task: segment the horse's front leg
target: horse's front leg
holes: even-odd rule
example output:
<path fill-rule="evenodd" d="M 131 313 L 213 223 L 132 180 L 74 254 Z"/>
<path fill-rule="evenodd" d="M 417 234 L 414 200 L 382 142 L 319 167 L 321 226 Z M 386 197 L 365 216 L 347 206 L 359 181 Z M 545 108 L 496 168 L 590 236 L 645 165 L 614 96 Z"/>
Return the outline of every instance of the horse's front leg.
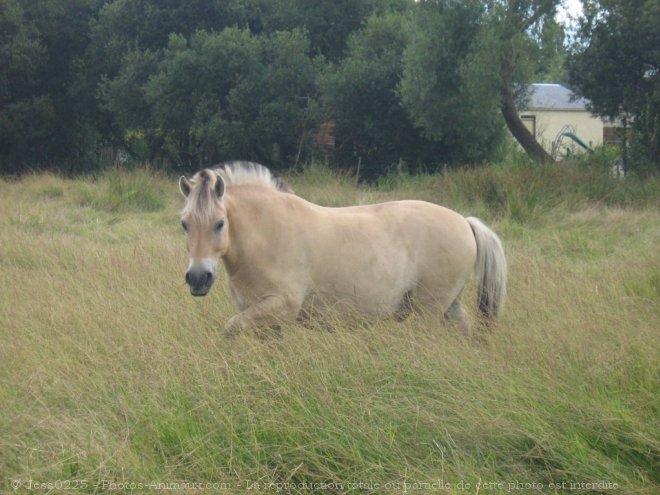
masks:
<path fill-rule="evenodd" d="M 230 336 L 234 335 L 239 331 L 250 328 L 266 327 L 273 326 L 286 321 L 295 321 L 301 306 L 301 302 L 297 302 L 291 298 L 279 295 L 271 295 L 261 299 L 244 310 L 230 318 L 224 328 L 225 335 Z"/>

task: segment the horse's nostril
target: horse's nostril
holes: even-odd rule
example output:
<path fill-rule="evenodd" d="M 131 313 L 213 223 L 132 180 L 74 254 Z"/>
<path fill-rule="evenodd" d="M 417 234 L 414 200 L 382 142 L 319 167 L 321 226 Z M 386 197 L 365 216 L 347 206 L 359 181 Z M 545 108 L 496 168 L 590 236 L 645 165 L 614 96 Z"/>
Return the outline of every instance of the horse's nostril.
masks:
<path fill-rule="evenodd" d="M 197 267 L 193 267 L 187 271 L 185 275 L 185 281 L 191 288 L 198 291 L 204 289 L 208 290 L 214 282 L 215 275 L 213 270 Z"/>

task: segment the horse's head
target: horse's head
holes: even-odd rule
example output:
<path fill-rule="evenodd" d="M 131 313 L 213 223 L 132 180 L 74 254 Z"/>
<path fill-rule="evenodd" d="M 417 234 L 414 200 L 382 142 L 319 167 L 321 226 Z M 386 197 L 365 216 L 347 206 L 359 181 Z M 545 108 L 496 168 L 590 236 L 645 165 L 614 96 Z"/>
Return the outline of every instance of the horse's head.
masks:
<path fill-rule="evenodd" d="M 203 296 L 207 294 L 216 278 L 218 258 L 226 253 L 229 245 L 226 212 L 224 202 L 225 185 L 223 180 L 214 170 L 206 169 L 197 173 L 190 182 L 183 175 L 179 181 L 179 187 L 186 200 L 182 215 L 181 223 L 186 235 L 189 255 L 189 264 L 185 279 L 193 296 Z"/>

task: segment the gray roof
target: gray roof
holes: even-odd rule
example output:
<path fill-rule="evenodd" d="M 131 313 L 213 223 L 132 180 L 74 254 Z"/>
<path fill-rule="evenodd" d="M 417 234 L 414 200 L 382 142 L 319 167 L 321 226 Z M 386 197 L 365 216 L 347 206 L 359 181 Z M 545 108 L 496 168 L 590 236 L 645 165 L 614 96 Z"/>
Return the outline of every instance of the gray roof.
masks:
<path fill-rule="evenodd" d="M 562 110 L 587 111 L 586 106 L 589 103 L 587 99 L 574 96 L 571 90 L 560 84 L 554 83 L 533 83 L 528 86 L 528 91 L 526 109 L 531 110 Z"/>

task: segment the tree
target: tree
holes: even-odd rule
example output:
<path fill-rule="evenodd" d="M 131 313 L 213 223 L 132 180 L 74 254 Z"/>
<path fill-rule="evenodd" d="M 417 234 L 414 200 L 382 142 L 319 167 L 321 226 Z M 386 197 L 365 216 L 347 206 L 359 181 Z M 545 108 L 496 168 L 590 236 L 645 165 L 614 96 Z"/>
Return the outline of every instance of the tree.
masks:
<path fill-rule="evenodd" d="M 422 2 L 418 5 L 410 27 L 410 42 L 405 51 L 403 75 L 400 87 L 402 102 L 415 124 L 422 129 L 427 137 L 443 145 L 445 150 L 444 161 L 451 163 L 477 162 L 486 160 L 492 156 L 502 136 L 502 126 L 496 118 L 498 114 L 491 93 L 494 82 L 487 78 L 482 80 L 485 92 L 473 91 L 464 69 L 478 33 L 485 10 L 479 1 L 456 2 L 447 0 L 435 2 Z"/>
<path fill-rule="evenodd" d="M 569 64 L 570 81 L 577 93 L 588 98 L 591 103 L 591 110 L 598 115 L 612 119 L 623 118 L 632 123 L 635 134 L 635 142 L 643 160 L 652 163 L 657 168 L 660 160 L 660 5 L 656 0 L 603 0 L 584 2 L 584 15 L 578 35 L 579 42 Z"/>
<path fill-rule="evenodd" d="M 561 33 L 551 19 L 556 0 L 338 0 L 0 0 L 0 165 L 3 171 L 15 172 L 30 166 L 50 166 L 80 172 L 99 165 L 99 150 L 126 148 L 137 160 L 192 167 L 217 160 L 239 157 L 264 161 L 274 167 L 294 162 L 304 155 L 311 130 L 318 122 L 320 105 L 336 121 L 340 160 L 354 164 L 359 155 L 365 166 L 381 167 L 403 160 L 412 166 L 485 161 L 495 156 L 507 125 L 529 153 L 545 159 L 519 119 L 516 108 L 528 80 L 560 71 L 555 54 Z M 645 99 L 646 111 L 635 121 L 655 130 L 657 99 Z"/>
<path fill-rule="evenodd" d="M 371 15 L 404 10 L 409 6 L 412 0 L 263 0 L 265 4 L 269 6 L 269 13 L 264 8 L 263 25 L 269 32 L 299 28 L 305 29 L 309 35 L 312 50 L 321 55 L 327 60 L 337 62 L 343 57 L 350 35 L 363 27 L 366 21 Z"/>
<path fill-rule="evenodd" d="M 56 165 L 66 161 L 72 167 L 83 168 L 98 138 L 92 126 L 88 126 L 88 98 L 78 93 L 76 84 L 77 74 L 81 68 L 79 62 L 88 42 L 88 21 L 96 5 L 90 0 L 0 0 L 0 66 L 2 70 L 0 77 L 0 158 L 3 170 L 17 172 L 26 167 L 38 165 Z"/>
<path fill-rule="evenodd" d="M 539 163 L 552 160 L 519 119 L 518 108 L 530 78 L 539 72 L 533 57 L 539 51 L 539 39 L 533 36 L 533 28 L 553 18 L 558 0 L 505 0 L 454 2 L 450 0 L 420 2 L 412 44 L 407 53 L 407 64 L 402 85 L 403 100 L 416 122 L 437 139 L 452 138 L 465 146 L 469 144 L 485 149 L 496 142 L 496 124 L 494 112 L 498 112 L 511 133 L 529 155 Z"/>
<path fill-rule="evenodd" d="M 361 160 L 363 176 L 374 176 L 383 172 L 386 167 L 402 160 L 413 166 L 422 161 L 427 167 L 443 158 L 442 146 L 425 138 L 419 128 L 415 127 L 399 100 L 398 89 L 403 71 L 403 53 L 408 43 L 408 34 L 405 28 L 405 17 L 393 13 L 382 16 L 375 16 L 369 19 L 364 29 L 352 34 L 349 40 L 346 55 L 338 64 L 328 66 L 322 73 L 320 80 L 323 107 L 327 115 L 335 121 L 338 149 L 335 158 L 338 163 L 354 165 Z"/>
<path fill-rule="evenodd" d="M 105 137 L 116 146 L 127 149 L 135 157 L 141 160 L 155 160 L 163 145 L 163 136 L 157 133 L 146 133 L 139 131 L 126 133 L 126 122 L 138 114 L 141 118 L 151 114 L 144 97 L 142 86 L 155 69 L 154 63 L 161 58 L 172 34 L 190 38 L 197 30 L 220 31 L 229 26 L 259 24 L 249 17 L 257 14 L 249 11 L 246 6 L 254 2 L 243 0 L 112 0 L 103 3 L 95 17 L 90 20 L 90 41 L 85 54 L 86 69 L 80 73 L 80 83 L 85 89 L 86 94 L 96 95 L 100 90 L 101 99 L 92 103 L 91 107 L 97 109 L 97 125 Z M 118 93 L 123 92 L 128 99 L 123 103 L 119 98 L 108 98 L 109 87 Z"/>
<path fill-rule="evenodd" d="M 31 128 L 31 122 L 40 120 L 51 121 L 53 109 L 50 100 L 39 93 L 33 81 L 45 55 L 45 50 L 38 35 L 36 27 L 25 19 L 24 12 L 19 2 L 15 0 L 0 0 L 0 65 L 2 69 L 0 73 L 0 169 L 4 172 L 15 172 L 19 170 L 21 163 L 31 151 L 32 143 L 42 136 L 40 129 Z"/>
<path fill-rule="evenodd" d="M 322 63 L 319 58 L 309 65 L 316 54 L 327 60 L 337 60 L 342 57 L 349 34 L 360 27 L 372 12 L 400 8 L 410 0 L 230 0 L 195 0 L 188 2 L 177 0 L 114 0 L 104 5 L 92 27 L 92 41 L 88 53 L 93 80 L 101 89 L 103 109 L 110 113 L 106 132 L 114 134 L 115 141 L 142 159 L 153 160 L 167 155 L 185 163 L 205 157 L 223 156 L 231 150 L 239 156 L 267 158 L 271 164 L 277 164 L 286 157 L 299 156 L 305 147 L 307 123 L 313 118 L 311 108 L 315 106 L 316 88 L 311 82 Z M 251 47 L 257 38 L 265 40 L 259 54 L 261 70 L 256 70 L 254 76 L 259 80 L 266 71 L 272 76 L 260 87 L 246 76 L 229 89 L 210 89 L 203 77 L 209 70 L 191 63 L 201 73 L 198 79 L 192 74 L 175 76 L 179 70 L 177 64 L 203 55 L 201 48 L 195 56 L 186 49 L 174 58 L 175 47 L 186 41 L 194 51 L 200 48 L 193 43 L 198 32 L 220 33 L 227 28 L 236 28 L 243 33 L 234 40 Z M 173 101 L 158 96 L 158 84 L 166 85 L 177 77 L 181 98 Z M 233 66 L 222 70 L 210 59 L 219 81 L 229 76 Z M 236 75 L 245 74 L 249 67 L 241 65 L 239 55 Z M 242 118 L 233 117 L 227 123 L 228 112 L 242 113 Z M 207 99 L 203 106 L 194 98 L 203 93 Z M 298 45 L 304 37 L 307 47 L 303 51 Z M 216 142 L 215 152 L 210 149 L 212 140 Z M 211 132 L 226 134 L 212 138 Z M 248 114 L 257 119 L 249 123 Z M 178 136 L 175 140 L 173 133 L 176 127 Z"/>
<path fill-rule="evenodd" d="M 480 49 L 491 52 L 497 64 L 494 74 L 499 85 L 501 113 L 510 132 L 531 158 L 540 163 L 552 161 L 550 156 L 521 121 L 516 103 L 516 90 L 528 84 L 530 75 L 534 74 L 534 67 L 529 62 L 528 54 L 533 53 L 534 41 L 529 34 L 529 30 L 542 21 L 554 17 L 558 0 L 510 0 L 496 4 L 484 28 L 494 30 L 496 43 L 487 47 L 482 45 Z M 492 48 L 497 48 L 493 54 Z"/>
<path fill-rule="evenodd" d="M 533 52 L 530 57 L 534 62 L 534 76 L 535 82 L 543 82 L 554 83 L 567 80 L 567 70 L 566 66 L 569 53 L 567 45 L 566 27 L 551 16 L 545 16 L 543 21 L 536 24 L 531 30 L 530 35 L 534 41 L 532 48 Z"/>
<path fill-rule="evenodd" d="M 155 52 L 150 50 L 130 52 L 124 57 L 120 74 L 104 85 L 103 97 L 107 108 L 114 116 L 125 140 L 136 135 L 146 141 L 150 159 L 163 158 L 169 162 L 195 168 L 204 164 L 238 157 L 263 161 L 272 166 L 278 166 L 298 153 L 307 130 L 314 125 L 309 121 L 309 107 L 316 94 L 315 76 L 317 71 L 314 60 L 309 57 L 309 41 L 302 31 L 281 32 L 271 35 L 254 35 L 245 29 L 227 28 L 218 33 L 198 31 L 188 39 L 181 35 L 171 34 L 166 49 Z"/>
<path fill-rule="evenodd" d="M 112 0 L 103 5 L 96 20 L 92 21 L 90 52 L 90 56 L 99 66 L 99 70 L 106 76 L 113 77 L 120 68 L 124 55 L 130 51 L 156 50 L 166 47 L 171 34 L 177 34 L 188 38 L 198 30 L 219 31 L 229 26 L 250 24 L 250 16 L 244 5 L 250 3 L 244 0 Z"/>

